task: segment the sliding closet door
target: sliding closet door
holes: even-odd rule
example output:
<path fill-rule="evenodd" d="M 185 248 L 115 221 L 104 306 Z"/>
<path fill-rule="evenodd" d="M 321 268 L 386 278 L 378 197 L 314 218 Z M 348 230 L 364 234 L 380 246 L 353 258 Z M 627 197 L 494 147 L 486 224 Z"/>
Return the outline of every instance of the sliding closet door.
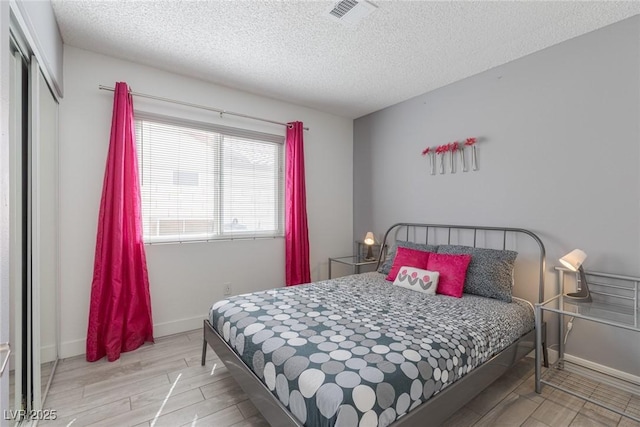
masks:
<path fill-rule="evenodd" d="M 32 56 L 30 65 L 29 78 L 29 97 L 28 104 L 29 124 L 28 133 L 29 137 L 28 148 L 28 182 L 27 189 L 28 193 L 27 220 L 29 225 L 27 229 L 27 245 L 28 263 L 27 268 L 26 315 L 26 357 L 27 387 L 26 394 L 28 410 L 37 409 L 41 400 L 40 361 L 39 343 L 40 339 L 40 294 L 39 253 L 33 249 L 39 246 L 39 225 L 37 220 L 39 208 L 39 188 L 35 183 L 39 181 L 39 135 L 37 131 L 39 124 L 39 116 L 37 106 L 39 102 L 39 83 L 37 79 L 39 69 L 37 61 Z"/>
<path fill-rule="evenodd" d="M 30 193 L 31 230 L 29 235 L 31 258 L 31 279 L 28 330 L 32 331 L 29 341 L 30 348 L 28 352 L 31 366 L 29 382 L 31 386 L 27 393 L 32 409 L 40 409 L 42 405 L 42 398 L 49 376 L 42 380 L 42 373 L 49 369 L 48 364 L 43 371 L 41 364 L 51 362 L 57 359 L 57 279 L 58 275 L 57 264 L 58 245 L 57 228 L 57 103 L 40 71 L 36 58 L 32 56 L 30 64 L 29 108 L 30 118 L 30 168 L 29 173 L 31 178 Z"/>
<path fill-rule="evenodd" d="M 34 132 L 38 133 L 37 144 L 33 149 L 38 152 L 38 171 L 33 183 L 39 200 L 35 203 L 34 220 L 38 229 L 38 245 L 34 249 L 38 259 L 39 309 L 39 351 L 41 368 L 40 377 L 41 381 L 42 399 L 35 400 L 40 403 L 44 398 L 44 393 L 52 371 L 53 364 L 58 356 L 57 345 L 58 317 L 57 313 L 58 301 L 58 183 L 58 104 L 51 92 L 41 72 L 38 70 L 37 80 L 38 86 L 38 107 L 39 123 Z"/>
<path fill-rule="evenodd" d="M 0 425 L 15 426 L 19 418 L 20 410 L 24 409 L 24 386 L 26 379 L 23 360 L 24 350 L 23 322 L 24 292 L 26 284 L 26 249 L 25 245 L 27 224 L 26 216 L 26 163 L 27 135 L 27 115 L 25 109 L 28 102 L 27 82 L 28 78 L 28 68 L 26 62 L 12 42 L 9 71 L 8 148 L 8 165 L 9 225 L 9 290 L 5 297 L 9 304 L 2 307 L 2 327 L 9 332 L 10 356 L 5 366 L 6 350 L 0 359 L 0 366 L 4 364 L 3 380 L 8 382 L 8 391 L 2 390 L 3 396 L 9 396 L 2 405 L 3 409 Z M 4 337 L 0 342 L 7 342 Z"/>
<path fill-rule="evenodd" d="M 25 307 L 25 292 L 27 281 L 27 262 L 26 243 L 28 222 L 26 217 L 27 213 L 27 128 L 27 115 L 26 108 L 28 104 L 28 68 L 24 58 L 12 44 L 12 59 L 10 77 L 11 81 L 9 125 L 10 177 L 9 197 L 10 217 L 10 275 L 10 342 L 12 351 L 9 365 L 10 389 L 9 409 L 15 414 L 24 409 L 26 376 L 25 363 L 23 357 L 26 353 L 23 327 L 26 316 Z"/>
<path fill-rule="evenodd" d="M 45 392 L 57 360 L 59 320 L 58 309 L 58 170 L 58 105 L 24 36 L 12 15 L 10 71 L 7 76 L 9 81 L 8 123 L 9 141 L 4 171 L 8 171 L 9 252 L 9 274 L 8 289 L 0 289 L 1 314 L 0 325 L 0 367 L 3 363 L 2 343 L 8 338 L 12 350 L 9 364 L 2 379 L 0 426 L 17 424 L 25 413 L 43 408 Z"/>

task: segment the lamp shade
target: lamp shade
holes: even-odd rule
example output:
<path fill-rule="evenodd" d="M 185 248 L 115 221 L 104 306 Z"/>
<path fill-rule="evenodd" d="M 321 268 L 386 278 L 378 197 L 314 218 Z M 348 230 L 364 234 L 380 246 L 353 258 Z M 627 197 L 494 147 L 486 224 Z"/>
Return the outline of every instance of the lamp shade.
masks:
<path fill-rule="evenodd" d="M 365 237 L 364 242 L 367 245 L 373 245 L 375 242 L 374 234 L 371 232 L 367 232 Z"/>
<path fill-rule="evenodd" d="M 558 260 L 564 265 L 564 266 L 573 271 L 577 271 L 583 263 L 587 257 L 587 254 L 583 251 L 579 249 L 575 249 Z"/>

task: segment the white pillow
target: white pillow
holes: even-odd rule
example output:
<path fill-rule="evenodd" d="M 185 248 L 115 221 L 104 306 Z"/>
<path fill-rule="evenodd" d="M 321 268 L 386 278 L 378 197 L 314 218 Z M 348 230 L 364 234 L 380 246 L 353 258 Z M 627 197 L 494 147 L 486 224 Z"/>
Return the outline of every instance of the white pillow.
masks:
<path fill-rule="evenodd" d="M 403 266 L 401 267 L 393 284 L 394 285 L 402 287 L 427 294 L 433 295 L 436 293 L 439 277 L 439 272 L 437 272 L 410 267 Z"/>

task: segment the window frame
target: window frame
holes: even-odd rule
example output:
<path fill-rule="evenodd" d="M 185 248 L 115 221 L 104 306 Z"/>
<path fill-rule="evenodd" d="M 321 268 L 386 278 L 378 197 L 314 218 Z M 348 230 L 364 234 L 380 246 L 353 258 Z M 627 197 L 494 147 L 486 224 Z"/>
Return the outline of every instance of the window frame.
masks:
<path fill-rule="evenodd" d="M 224 212 L 224 169 L 223 144 L 221 139 L 214 147 L 215 152 L 214 159 L 216 173 L 215 193 L 212 198 L 214 205 L 210 219 L 215 225 L 212 234 L 206 233 L 195 235 L 192 239 L 188 235 L 152 236 L 143 236 L 144 244 L 166 244 L 225 241 L 231 240 L 272 239 L 284 237 L 284 229 L 285 213 L 284 209 L 285 187 L 284 169 L 285 165 L 284 135 L 280 135 L 221 125 L 142 111 L 134 110 L 134 134 L 138 129 L 138 123 L 145 121 L 190 129 L 218 133 L 224 136 L 251 140 L 277 146 L 277 167 L 274 171 L 277 182 L 276 213 L 276 230 L 243 232 L 235 231 L 225 231 L 223 222 Z M 136 140 L 136 153 L 138 157 L 138 161 L 141 202 L 141 214 L 143 207 L 142 199 L 143 187 L 144 156 L 143 147 L 137 147 L 142 142 Z M 146 226 L 144 214 L 142 215 L 143 231 Z"/>

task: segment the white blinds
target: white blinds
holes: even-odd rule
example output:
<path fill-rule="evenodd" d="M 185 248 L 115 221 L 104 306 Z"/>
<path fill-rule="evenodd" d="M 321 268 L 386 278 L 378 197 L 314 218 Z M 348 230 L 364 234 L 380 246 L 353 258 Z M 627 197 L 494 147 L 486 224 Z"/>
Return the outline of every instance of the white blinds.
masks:
<path fill-rule="evenodd" d="M 140 170 L 144 235 L 145 242 L 177 242 L 199 240 L 283 236 L 283 137 L 279 136 L 140 113 L 136 113 L 136 138 Z"/>

